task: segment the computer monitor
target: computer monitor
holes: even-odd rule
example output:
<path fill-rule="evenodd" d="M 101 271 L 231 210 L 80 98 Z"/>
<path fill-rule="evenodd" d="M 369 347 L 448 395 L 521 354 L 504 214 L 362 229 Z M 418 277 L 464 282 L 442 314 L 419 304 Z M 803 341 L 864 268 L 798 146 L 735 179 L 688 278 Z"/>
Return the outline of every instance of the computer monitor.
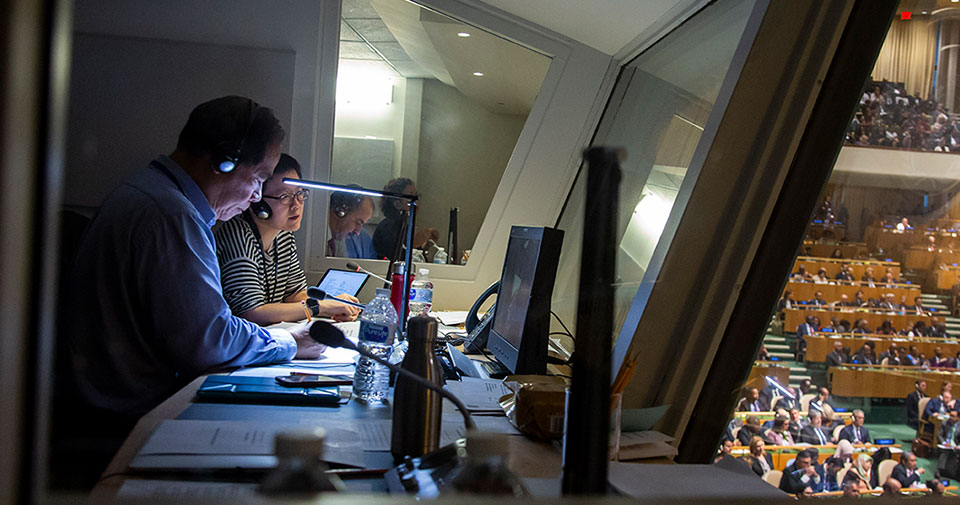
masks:
<path fill-rule="evenodd" d="M 556 276 L 563 236 L 563 231 L 554 228 L 513 226 L 509 239 L 497 298 L 496 311 L 487 346 L 494 356 L 513 374 L 546 374 L 547 347 L 549 335 L 551 298 Z"/>

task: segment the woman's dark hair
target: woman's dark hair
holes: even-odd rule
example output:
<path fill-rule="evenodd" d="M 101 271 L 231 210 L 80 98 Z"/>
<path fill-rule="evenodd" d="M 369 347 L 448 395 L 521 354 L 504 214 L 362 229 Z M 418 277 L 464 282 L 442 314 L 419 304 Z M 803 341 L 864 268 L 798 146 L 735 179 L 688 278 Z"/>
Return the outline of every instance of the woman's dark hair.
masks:
<path fill-rule="evenodd" d="M 297 177 L 302 179 L 302 169 L 297 160 L 288 154 L 282 153 L 273 173 L 273 175 L 281 174 L 291 170 L 295 171 Z"/>
<path fill-rule="evenodd" d="M 239 164 L 257 164 L 263 160 L 268 146 L 283 141 L 285 132 L 271 109 L 260 106 L 249 98 L 238 96 L 226 96 L 203 103 L 194 108 L 179 135 L 177 148 L 195 156 L 216 155 L 221 152 L 234 153 L 239 149 Z"/>
<path fill-rule="evenodd" d="M 410 178 L 399 177 L 390 180 L 384 187 L 382 191 L 394 193 L 402 193 L 409 186 L 414 185 L 414 183 Z M 387 197 L 383 197 L 380 202 L 382 213 L 388 218 L 394 219 L 400 216 L 400 212 L 397 207 L 398 198 Z"/>

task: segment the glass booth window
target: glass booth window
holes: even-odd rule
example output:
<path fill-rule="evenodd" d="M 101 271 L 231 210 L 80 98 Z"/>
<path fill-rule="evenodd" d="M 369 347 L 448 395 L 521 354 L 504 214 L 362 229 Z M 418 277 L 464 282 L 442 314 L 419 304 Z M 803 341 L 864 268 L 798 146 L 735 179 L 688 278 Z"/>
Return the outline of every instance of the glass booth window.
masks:
<path fill-rule="evenodd" d="M 913 443 L 952 447 L 960 440 L 950 436 L 952 401 L 960 384 L 960 301 L 960 175 L 956 171 L 960 139 L 956 87 L 960 8 L 948 7 L 894 19 L 871 75 L 863 87 L 837 159 L 825 188 L 805 188 L 823 195 L 808 222 L 806 233 L 778 300 L 767 300 L 773 314 L 751 371 L 743 387 L 724 438 L 733 440 L 733 456 L 749 456 L 752 437 L 765 438 L 765 452 L 773 456 L 772 470 L 782 470 L 797 451 L 795 444 L 818 445 L 821 459 L 841 452 L 842 441 L 873 443 L 876 463 L 873 468 L 896 465 L 882 460 L 898 458 Z M 911 488 L 923 488 L 936 473 L 956 486 L 959 475 L 941 459 L 917 450 L 916 466 L 927 471 Z M 860 423 L 864 429 L 846 428 L 847 423 Z"/>
<path fill-rule="evenodd" d="M 335 133 L 330 182 L 420 196 L 416 217 L 414 260 L 433 262 L 445 254 L 451 264 L 464 264 L 550 64 L 549 57 L 405 0 L 348 0 L 343 3 L 336 99 Z M 400 217 L 407 205 L 397 199 L 345 199 L 357 205 L 329 208 L 329 230 L 338 243 L 329 248 L 326 254 L 376 260 L 393 256 L 404 220 Z M 450 251 L 455 228 L 456 251 Z"/>
<path fill-rule="evenodd" d="M 619 217 L 620 237 L 617 251 L 614 330 L 618 332 L 642 281 L 668 218 L 674 209 L 682 185 L 695 183 L 695 177 L 687 182 L 687 172 L 708 118 L 714 110 L 714 105 L 755 2 L 751 0 L 729 0 L 712 4 L 622 68 L 610 102 L 601 120 L 593 145 L 625 147 L 627 155 L 622 168 Z M 580 256 L 579 237 L 590 231 L 583 221 L 585 176 L 577 179 L 557 225 L 569 235 L 561 259 L 553 303 L 554 310 L 566 321 L 576 320 L 576 298 Z"/>

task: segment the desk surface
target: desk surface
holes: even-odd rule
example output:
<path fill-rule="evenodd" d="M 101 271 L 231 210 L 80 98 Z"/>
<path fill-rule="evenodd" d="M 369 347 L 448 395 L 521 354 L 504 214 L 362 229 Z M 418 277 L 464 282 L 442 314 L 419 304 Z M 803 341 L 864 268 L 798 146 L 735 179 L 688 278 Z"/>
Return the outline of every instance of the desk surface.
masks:
<path fill-rule="evenodd" d="M 149 479 L 164 478 L 162 473 L 134 473 L 129 470 L 131 462 L 161 422 L 171 419 L 252 421 L 272 421 L 288 423 L 331 422 L 349 423 L 353 419 L 391 419 L 392 407 L 389 403 L 369 405 L 352 399 L 339 407 L 317 407 L 193 402 L 196 391 L 206 377 L 201 377 L 190 383 L 169 399 L 141 418 L 105 471 L 102 479 L 92 492 L 91 499 L 97 503 L 112 501 L 125 481 L 129 479 Z M 518 476 L 533 478 L 558 478 L 561 474 L 561 458 L 559 450 L 551 443 L 535 440 L 519 435 L 508 437 L 510 452 L 509 466 Z M 357 492 L 385 492 L 386 486 L 382 478 L 368 478 L 361 480 L 345 479 L 348 489 Z M 393 466 L 393 459 L 389 451 L 364 451 L 366 468 L 389 468 Z M 443 416 L 445 422 L 462 420 L 461 415 L 445 400 Z M 487 421 L 509 422 L 502 416 L 497 420 L 486 416 L 474 416 L 480 427 Z"/>

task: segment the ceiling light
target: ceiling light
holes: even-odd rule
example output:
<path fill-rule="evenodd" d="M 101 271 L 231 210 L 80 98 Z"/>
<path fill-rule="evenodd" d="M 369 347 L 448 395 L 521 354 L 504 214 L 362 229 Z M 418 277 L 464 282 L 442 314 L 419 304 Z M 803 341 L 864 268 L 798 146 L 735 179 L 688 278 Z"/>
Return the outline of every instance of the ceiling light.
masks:
<path fill-rule="evenodd" d="M 472 76 L 473 75 L 479 77 L 481 77 L 485 75 L 481 72 L 473 72 Z"/>
<path fill-rule="evenodd" d="M 459 37 L 465 38 L 471 36 L 471 34 L 467 32 L 458 32 L 457 35 Z M 960 1 L 960 0 L 954 0 L 956 1 Z"/>

